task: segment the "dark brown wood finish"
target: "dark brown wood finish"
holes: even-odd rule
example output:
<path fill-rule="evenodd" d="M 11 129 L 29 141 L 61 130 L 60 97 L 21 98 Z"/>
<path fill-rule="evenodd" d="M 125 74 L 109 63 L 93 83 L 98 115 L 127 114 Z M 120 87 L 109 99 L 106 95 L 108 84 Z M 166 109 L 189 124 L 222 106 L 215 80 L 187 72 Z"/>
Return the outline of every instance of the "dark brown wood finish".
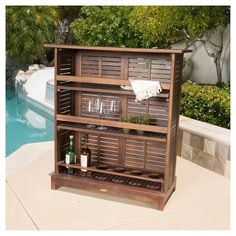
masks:
<path fill-rule="evenodd" d="M 106 120 L 91 118 L 79 117 L 68 115 L 61 115 L 57 114 L 56 119 L 59 121 L 64 121 L 78 123 L 87 124 L 102 125 L 112 127 L 122 128 L 126 128 L 138 130 L 153 132 L 163 133 L 167 133 L 167 127 L 156 126 L 152 125 L 147 125 L 130 123 L 118 121 Z M 69 110 L 65 110 L 66 113 Z"/>
<path fill-rule="evenodd" d="M 58 49 L 56 48 L 54 48 L 54 57 L 55 65 L 59 65 L 57 66 L 59 67 L 55 66 L 54 71 L 55 74 L 54 79 L 55 88 L 54 89 L 54 118 L 57 114 L 59 104 L 60 100 L 58 95 L 57 97 L 58 90 L 57 92 L 57 83 L 58 83 L 56 79 L 56 75 L 58 74 L 58 70 L 60 67 L 60 60 L 58 56 Z M 60 160 L 60 139 L 59 132 L 57 132 L 57 121 L 58 120 L 54 119 L 54 169 L 56 173 L 58 173 L 57 164 L 58 160 L 59 162 L 58 157 Z"/>
<path fill-rule="evenodd" d="M 164 207 L 172 192 L 174 191 L 176 183 L 174 182 L 168 192 L 164 193 L 155 190 L 149 189 L 142 189 L 142 188 L 129 185 L 125 185 L 114 182 L 111 182 L 94 179 L 74 176 L 63 174 L 54 174 L 51 178 L 51 188 L 56 189 L 61 186 L 65 186 L 74 188 L 78 188 L 83 190 L 101 193 L 111 195 L 118 197 L 126 198 L 148 203 L 153 205 L 159 210 L 164 210 Z"/>
<path fill-rule="evenodd" d="M 179 115 L 180 99 L 180 95 L 182 80 L 182 73 L 183 59 L 183 55 L 175 55 L 176 59 L 175 68 L 174 66 L 175 74 L 174 81 L 173 88 L 174 86 L 173 93 L 173 99 L 176 103 L 172 106 L 173 112 L 173 114 L 171 126 L 171 133 L 170 154 L 169 173 L 168 182 L 168 187 L 169 189 L 175 178 L 176 162 L 177 151 L 176 153 L 177 138 L 177 134 L 179 122 Z"/>
<path fill-rule="evenodd" d="M 166 152 L 165 169 L 165 174 L 164 191 L 167 191 L 168 187 L 169 170 L 170 154 L 171 133 L 172 129 L 172 125 L 173 111 L 172 106 L 173 108 L 173 97 L 174 85 L 175 71 L 175 67 L 176 59 L 175 54 L 172 54 L 171 71 L 171 82 L 170 93 L 170 97 L 169 108 L 170 106 L 168 117 L 168 131 L 169 131 L 167 135 Z"/>
<path fill-rule="evenodd" d="M 178 53 L 182 54 L 185 53 L 192 52 L 192 50 L 172 49 L 157 49 L 131 48 L 124 48 L 108 47 L 104 47 L 88 46 L 70 45 L 66 45 L 48 44 L 44 44 L 45 47 L 48 48 L 70 49 L 75 50 L 80 50 L 97 51 L 108 52 L 106 51 L 117 53 L 124 52 L 129 52 L 144 53 L 142 52 L 149 53 L 168 54 L 174 53 L 178 54 Z"/>
<path fill-rule="evenodd" d="M 105 85 L 109 85 L 126 86 L 130 86 L 130 84 L 128 80 L 126 79 L 118 79 L 94 77 L 87 77 L 71 76 L 61 75 L 57 75 L 57 80 L 59 81 L 76 82 L 86 83 L 97 84 L 101 85 L 101 84 Z M 162 88 L 168 90 L 169 88 L 169 84 L 165 83 L 161 83 Z"/>
<path fill-rule="evenodd" d="M 164 206 L 175 189 L 176 181 L 175 173 L 176 161 L 176 143 L 179 113 L 180 88 L 181 82 L 183 55 L 185 51 L 177 49 L 144 49 L 78 46 L 74 45 L 46 45 L 44 46 L 54 48 L 55 64 L 55 172 L 51 178 L 51 188 L 55 189 L 61 186 L 66 186 L 104 193 L 122 197 L 128 197 L 135 200 L 153 203 L 159 210 L 163 210 Z M 78 157 L 81 146 L 81 138 L 84 133 L 89 135 L 88 145 L 92 152 L 92 166 L 87 168 L 91 172 L 91 176 L 83 177 L 79 175 L 80 171 L 79 158 L 77 163 L 69 166 L 75 170 L 74 175 L 64 174 L 68 167 L 64 162 L 64 157 L 69 144 L 69 134 L 75 135 L 75 147 Z M 133 91 L 123 90 L 120 86 L 130 86 L 129 79 L 141 79 L 156 80 L 160 82 L 163 90 L 157 97 L 140 102 L 135 102 L 135 96 Z M 100 114 L 88 112 L 88 103 L 92 98 L 104 101 L 114 100 L 118 102 L 120 110 L 117 114 L 107 114 L 101 119 Z M 152 124 L 144 125 L 122 122 L 128 114 L 133 115 L 147 115 L 152 118 Z M 99 169 L 95 167 L 100 164 L 106 165 L 108 169 Z M 107 126 L 107 130 L 103 131 L 96 129 L 101 125 Z M 125 172 L 114 172 L 115 167 L 123 168 Z M 124 133 L 123 128 L 127 128 L 132 131 L 128 134 Z M 95 124 L 96 128 L 88 128 L 86 124 Z M 138 135 L 136 130 L 144 131 L 143 135 Z"/>

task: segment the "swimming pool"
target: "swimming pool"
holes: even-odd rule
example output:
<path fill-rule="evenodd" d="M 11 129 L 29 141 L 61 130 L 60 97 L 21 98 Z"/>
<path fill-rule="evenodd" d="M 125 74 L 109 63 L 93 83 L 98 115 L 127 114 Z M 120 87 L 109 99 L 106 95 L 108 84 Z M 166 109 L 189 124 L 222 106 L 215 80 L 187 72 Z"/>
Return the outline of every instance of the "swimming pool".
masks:
<path fill-rule="evenodd" d="M 25 101 L 21 99 L 21 100 L 17 99 L 15 95 L 11 90 L 7 90 L 6 93 L 6 156 L 10 155 L 13 152 L 21 146 L 28 143 L 47 141 L 54 140 L 53 122 L 53 118 L 45 115 L 29 107 Z"/>

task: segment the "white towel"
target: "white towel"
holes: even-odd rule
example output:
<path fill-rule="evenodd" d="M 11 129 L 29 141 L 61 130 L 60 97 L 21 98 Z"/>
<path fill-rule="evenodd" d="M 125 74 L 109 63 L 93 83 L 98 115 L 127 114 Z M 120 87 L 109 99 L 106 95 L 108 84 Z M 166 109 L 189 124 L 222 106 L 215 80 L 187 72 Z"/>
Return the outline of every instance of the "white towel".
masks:
<path fill-rule="evenodd" d="M 131 86 L 136 96 L 136 100 L 134 101 L 141 101 L 148 98 L 158 96 L 156 95 L 163 91 L 160 84 L 159 81 L 141 80 L 137 80 L 129 79 Z"/>

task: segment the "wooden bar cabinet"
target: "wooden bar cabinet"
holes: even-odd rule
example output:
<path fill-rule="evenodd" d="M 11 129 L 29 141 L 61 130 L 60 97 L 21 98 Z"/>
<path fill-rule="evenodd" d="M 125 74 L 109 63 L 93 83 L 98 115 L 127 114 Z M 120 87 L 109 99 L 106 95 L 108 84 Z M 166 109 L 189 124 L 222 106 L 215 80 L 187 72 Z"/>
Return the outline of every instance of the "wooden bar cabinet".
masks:
<path fill-rule="evenodd" d="M 54 49 L 55 71 L 55 170 L 51 177 L 51 188 L 56 189 L 61 186 L 65 186 L 128 198 L 153 204 L 159 210 L 163 210 L 166 203 L 175 189 L 176 183 L 175 171 L 176 167 L 176 143 L 179 115 L 180 90 L 182 74 L 183 58 L 184 51 L 177 49 L 145 49 L 77 46 L 73 45 L 62 45 L 46 44 L 45 47 Z M 76 152 L 78 157 L 81 149 L 81 141 L 84 134 L 88 135 L 88 145 L 92 153 L 92 166 L 86 168 L 91 174 L 86 177 L 79 175 L 81 167 L 79 163 L 68 165 L 64 162 L 66 151 L 69 145 L 69 137 L 72 133 L 74 135 Z M 129 79 L 159 80 L 163 90 L 159 95 L 140 102 L 135 102 L 135 96 L 132 90 L 126 90 L 124 86 L 130 86 Z M 88 111 L 88 103 L 91 99 L 99 99 L 104 102 L 114 100 L 118 105 L 119 113 L 101 115 L 97 113 Z M 152 121 L 149 125 L 124 122 L 124 118 L 130 115 L 135 116 L 148 115 Z M 74 175 L 65 173 L 67 167 L 75 169 Z M 142 130 L 142 135 L 137 134 L 136 130 Z M 102 125 L 106 130 L 96 129 Z M 88 124 L 94 124 L 93 128 L 88 127 Z M 130 129 L 129 133 L 124 132 L 124 129 Z"/>

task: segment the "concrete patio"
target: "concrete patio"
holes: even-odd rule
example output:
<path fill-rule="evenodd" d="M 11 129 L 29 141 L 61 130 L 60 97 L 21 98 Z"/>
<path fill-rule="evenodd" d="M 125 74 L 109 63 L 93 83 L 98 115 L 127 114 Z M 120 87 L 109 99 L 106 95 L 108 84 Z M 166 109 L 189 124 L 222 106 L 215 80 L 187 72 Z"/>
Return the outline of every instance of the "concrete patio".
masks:
<path fill-rule="evenodd" d="M 53 170 L 53 142 L 45 142 L 41 143 L 29 144 L 23 146 L 6 159 L 6 230 L 82 230 L 86 229 L 95 230 L 126 230 L 130 229 L 139 230 L 230 230 L 230 180 L 225 177 L 182 158 L 178 158 L 177 165 L 177 185 L 176 190 L 168 202 L 163 212 L 158 211 L 149 205 L 143 204 L 125 199 L 119 199 L 105 195 L 95 194 L 73 189 L 63 187 L 58 190 L 50 190 L 50 174 Z"/>

